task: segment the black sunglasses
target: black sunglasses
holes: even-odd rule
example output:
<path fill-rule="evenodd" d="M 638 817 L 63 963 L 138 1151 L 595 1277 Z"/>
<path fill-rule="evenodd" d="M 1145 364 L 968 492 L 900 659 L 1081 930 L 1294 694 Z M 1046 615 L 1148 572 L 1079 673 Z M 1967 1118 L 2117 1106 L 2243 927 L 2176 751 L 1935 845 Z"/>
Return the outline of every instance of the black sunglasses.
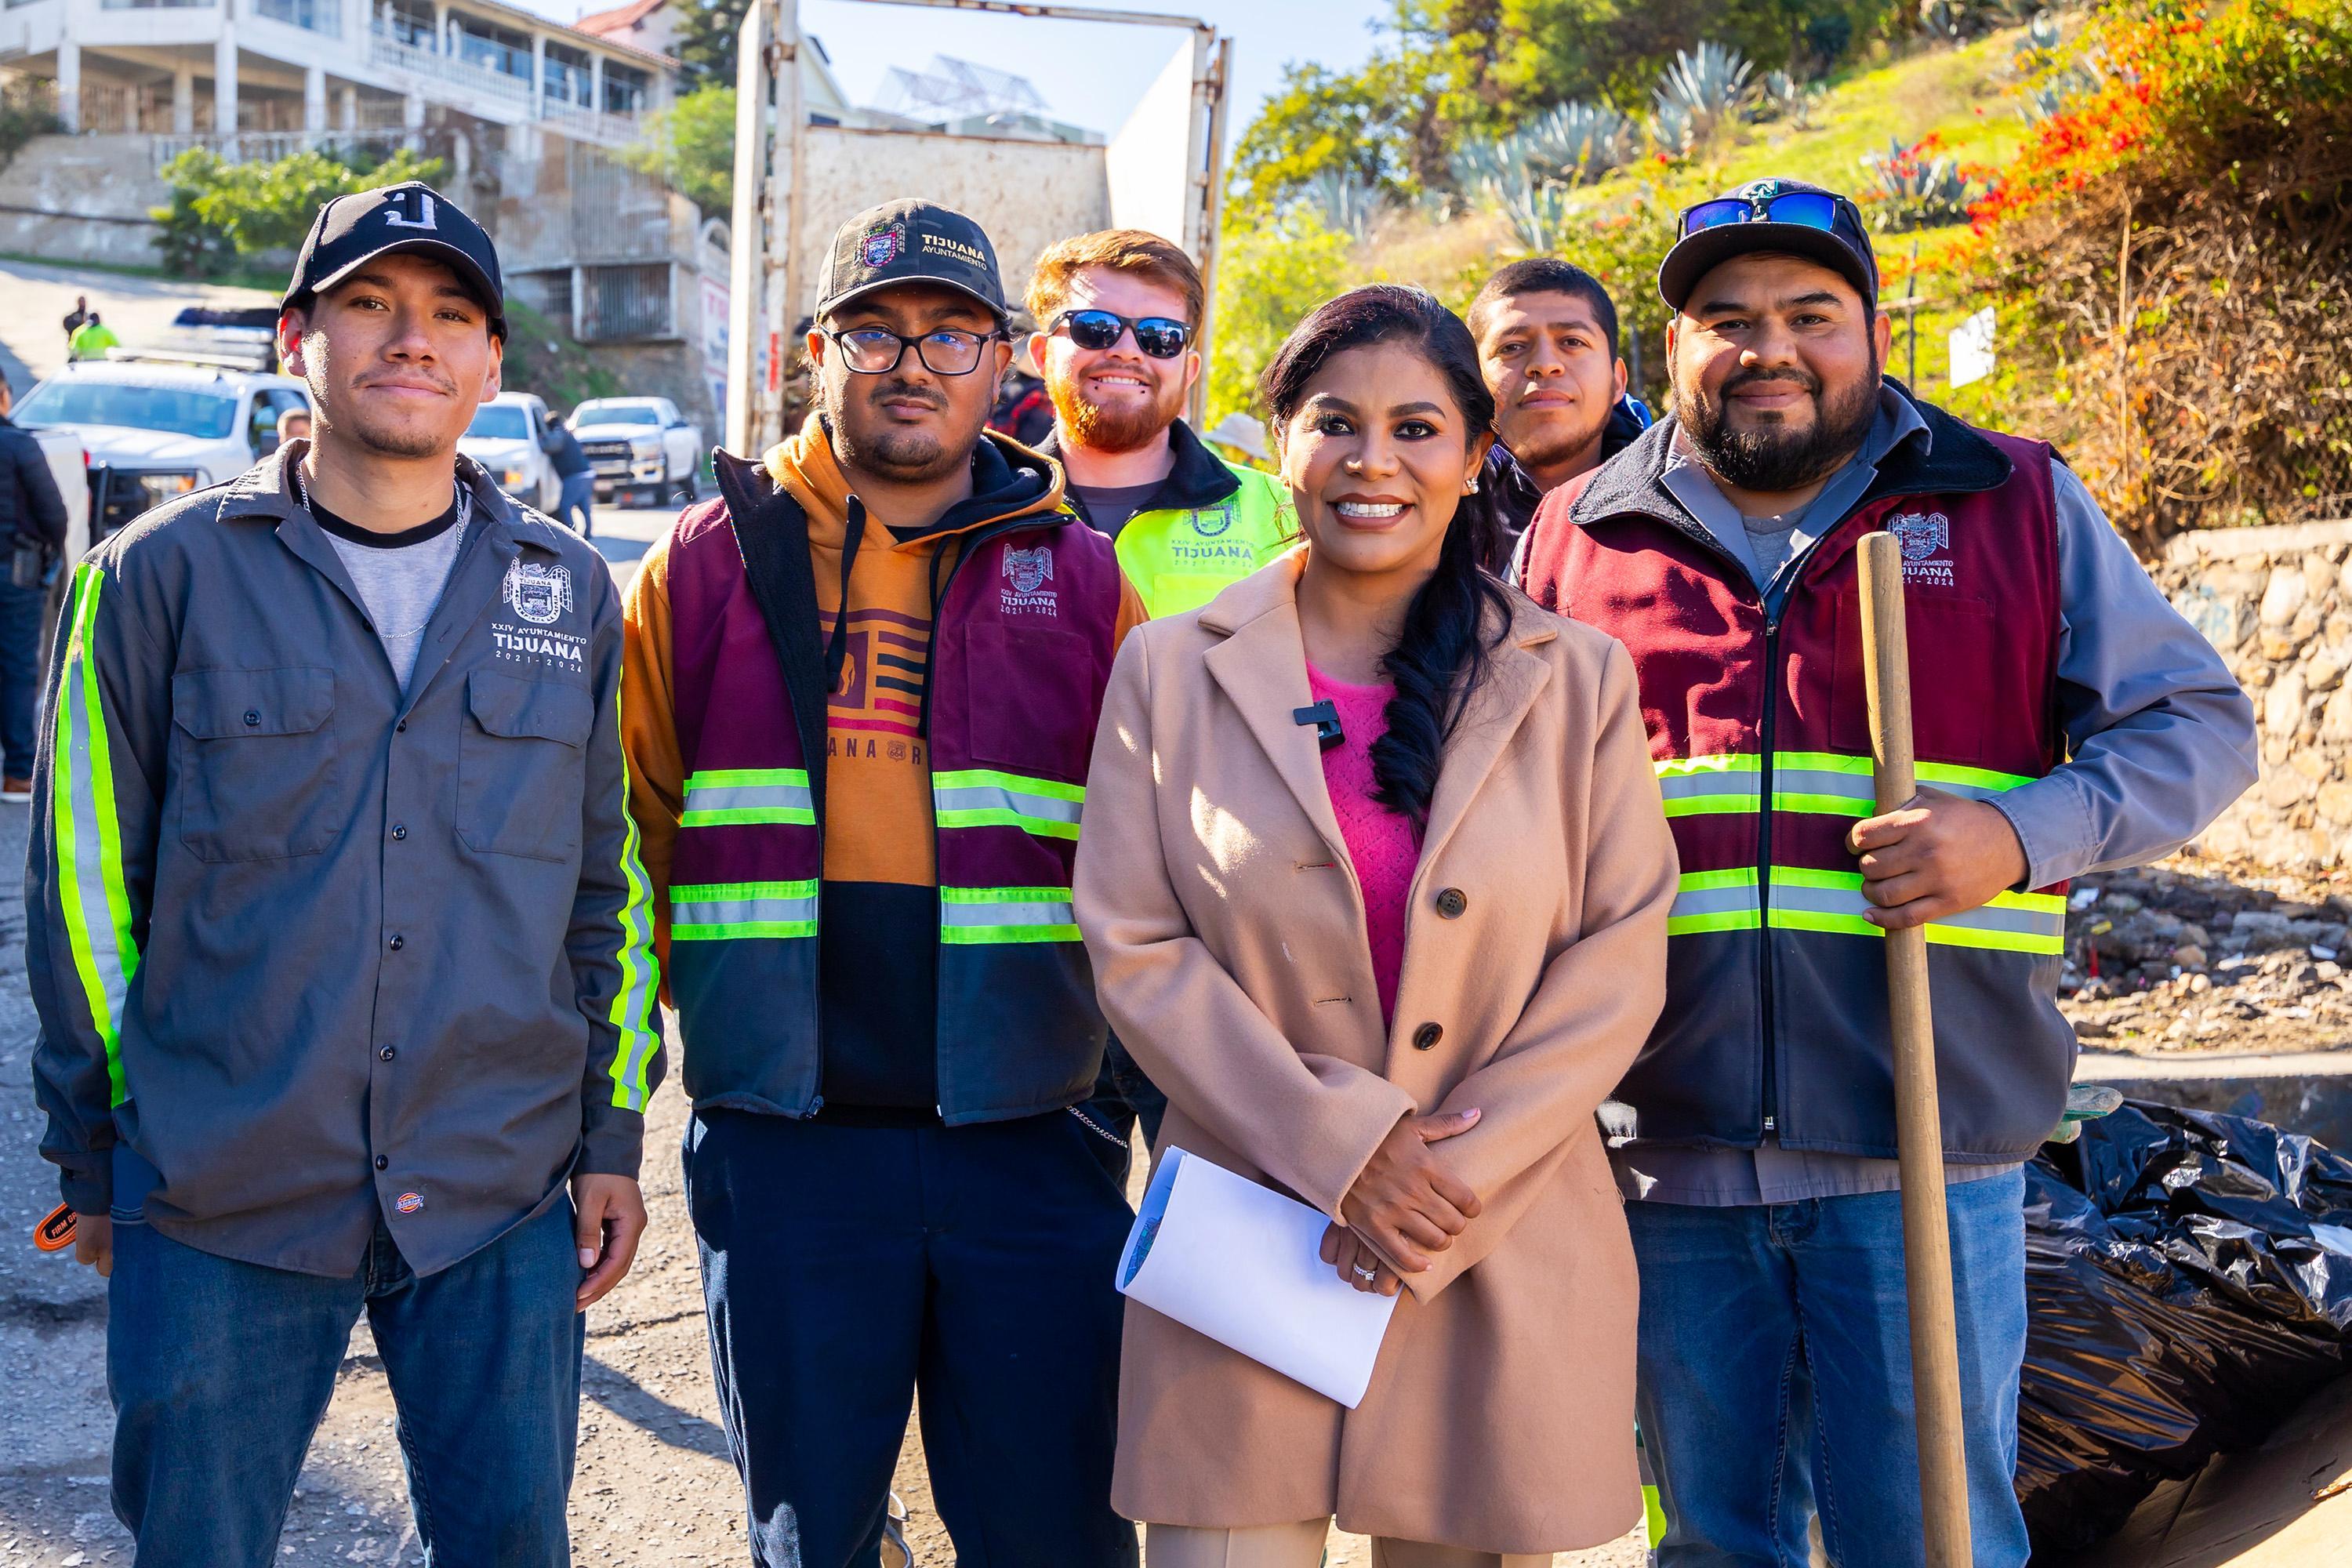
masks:
<path fill-rule="evenodd" d="M 1132 329 L 1138 348 L 1147 356 L 1160 359 L 1173 359 L 1186 351 L 1192 331 L 1185 322 L 1162 317 L 1128 318 L 1105 310 L 1083 309 L 1059 312 L 1048 325 L 1048 333 L 1062 330 L 1078 348 L 1097 351 L 1114 347 L 1127 331 Z"/>
<path fill-rule="evenodd" d="M 909 344 L 913 346 L 922 365 L 936 375 L 953 376 L 968 374 L 977 368 L 983 345 L 1004 335 L 1001 332 L 977 333 L 959 329 L 939 329 L 912 337 L 881 327 L 865 327 L 843 331 L 820 328 L 842 351 L 845 363 L 852 373 L 873 375 L 889 374 L 899 365 Z"/>
<path fill-rule="evenodd" d="M 1791 192 L 1768 197 L 1729 196 L 1702 202 L 1682 211 L 1677 237 L 1684 237 L 1712 227 L 1751 222 L 1778 222 L 1830 231 L 1835 228 L 1843 199 L 1829 193 Z"/>

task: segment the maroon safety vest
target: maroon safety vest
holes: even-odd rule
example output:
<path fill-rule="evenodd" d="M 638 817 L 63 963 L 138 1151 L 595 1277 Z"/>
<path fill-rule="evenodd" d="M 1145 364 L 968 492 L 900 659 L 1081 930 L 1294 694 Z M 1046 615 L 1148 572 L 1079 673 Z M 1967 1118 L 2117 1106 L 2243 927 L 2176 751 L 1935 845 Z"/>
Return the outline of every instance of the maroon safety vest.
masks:
<path fill-rule="evenodd" d="M 1895 1153 L 1883 933 L 1864 919 L 1862 878 L 1844 835 L 1874 807 L 1863 666 L 1856 542 L 1885 528 L 1903 542 L 1919 781 L 1947 792 L 1988 799 L 2042 777 L 2063 758 L 2063 736 L 2054 706 L 2060 601 L 2051 457 L 2046 446 L 1975 430 L 1923 405 L 1931 440 L 1927 457 L 1898 448 L 1859 504 L 1809 552 L 1774 623 L 1748 575 L 1658 484 L 1673 428 L 1663 424 L 1576 491 L 1547 498 L 1528 552 L 1526 587 L 1538 601 L 1612 634 L 1633 653 L 1660 788 L 1681 859 L 1681 885 L 1669 921 L 1669 999 L 1652 1037 L 1618 1091 L 1622 1131 L 1641 1142 L 1755 1147 L 1769 1133 L 1788 1147 L 1885 1157 Z M 1947 1152 L 1965 1163 L 2023 1158 L 2057 1125 L 2074 1059 L 2074 1035 L 2054 1007 L 2065 916 L 2063 887 L 2011 894 L 1927 928 Z"/>
<path fill-rule="evenodd" d="M 1094 734 L 1112 658 L 1121 587 L 1110 541 L 1058 511 L 986 525 L 962 536 L 936 605 L 926 707 L 940 904 L 937 1024 L 940 1110 L 950 1124 L 1004 1119 L 1070 1104 L 1090 1091 L 1105 1032 L 1072 905 L 1071 880 Z M 686 1088 L 696 1102 L 805 1116 L 818 1108 L 822 1061 L 818 991 L 824 785 L 806 760 L 823 742 L 825 719 L 815 604 L 763 605 L 746 553 L 806 573 L 807 527 L 800 507 L 759 468 L 722 457 L 721 500 L 688 510 L 673 528 L 668 562 L 675 719 L 687 779 L 671 874 L 668 980 L 680 1014 Z M 889 955 L 876 954 L 877 984 L 887 984 Z"/>

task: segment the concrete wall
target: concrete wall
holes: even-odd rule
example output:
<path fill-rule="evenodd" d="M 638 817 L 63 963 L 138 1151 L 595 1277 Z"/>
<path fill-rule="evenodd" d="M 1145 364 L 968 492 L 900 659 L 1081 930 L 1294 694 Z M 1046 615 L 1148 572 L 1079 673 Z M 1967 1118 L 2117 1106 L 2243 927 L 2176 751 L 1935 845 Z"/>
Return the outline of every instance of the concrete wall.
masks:
<path fill-rule="evenodd" d="M 2262 731 L 2263 777 L 2200 840 L 2207 853 L 2297 872 L 2352 865 L 2352 521 L 2283 527 L 2200 531 L 2175 539 L 2155 575 L 2177 605 L 2221 652 L 2256 704 Z"/>
<path fill-rule="evenodd" d="M 1104 147 L 903 132 L 812 126 L 805 134 L 806 167 L 798 173 L 802 207 L 793 277 L 800 297 L 793 306 L 793 320 L 781 324 L 787 340 L 795 339 L 791 328 L 814 309 L 816 280 L 835 229 L 864 208 L 904 195 L 937 201 L 975 219 L 991 237 L 1009 299 L 1017 303 L 1038 254 L 1057 239 L 1109 226 L 1109 206 Z"/>
<path fill-rule="evenodd" d="M 148 216 L 150 208 L 170 204 L 170 187 L 156 174 L 150 137 L 141 134 L 34 137 L 0 173 L 0 250 L 64 262 L 96 261 L 142 267 L 159 264 L 153 242 L 161 228 Z"/>

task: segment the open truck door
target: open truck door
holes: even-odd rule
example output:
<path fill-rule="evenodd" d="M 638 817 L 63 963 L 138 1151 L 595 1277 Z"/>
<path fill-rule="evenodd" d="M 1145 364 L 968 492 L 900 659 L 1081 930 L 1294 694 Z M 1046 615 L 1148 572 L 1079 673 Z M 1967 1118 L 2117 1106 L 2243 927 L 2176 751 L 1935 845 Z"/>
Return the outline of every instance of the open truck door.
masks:
<path fill-rule="evenodd" d="M 814 306 L 814 281 L 825 246 L 839 225 L 870 203 L 903 194 L 940 201 L 971 216 L 991 235 L 1010 290 L 1016 290 L 1044 247 L 1071 235 L 1113 226 L 1143 227 L 1180 244 L 1200 266 L 1213 306 L 1232 41 L 1194 17 L 1001 0 L 867 0 L 864 2 L 1000 14 L 1011 24 L 1040 19 L 1129 25 L 1156 30 L 1171 49 L 1166 65 L 1107 144 L 810 122 L 803 75 L 797 0 L 755 0 L 740 32 L 724 446 L 746 457 L 765 450 L 783 436 L 795 359 Z M 1191 417 L 1200 422 L 1206 377 L 1193 390 Z M 1214 322 L 1204 318 L 1198 338 L 1205 353 Z"/>

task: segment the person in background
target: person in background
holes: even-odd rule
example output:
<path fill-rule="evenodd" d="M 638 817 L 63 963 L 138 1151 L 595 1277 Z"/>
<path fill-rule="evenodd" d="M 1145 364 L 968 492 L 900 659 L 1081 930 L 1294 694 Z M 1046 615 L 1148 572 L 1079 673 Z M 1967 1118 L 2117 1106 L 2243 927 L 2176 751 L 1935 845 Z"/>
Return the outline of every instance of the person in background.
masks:
<path fill-rule="evenodd" d="M 5 379 L 0 379 L 0 549 L 13 568 L 0 576 L 0 801 L 24 802 L 31 800 L 37 750 L 37 714 L 41 679 L 41 630 L 47 594 L 46 565 L 66 546 L 68 514 L 44 450 L 34 434 L 9 422 L 12 396 Z M 39 570 L 26 570 L 19 563 L 39 563 Z"/>
<path fill-rule="evenodd" d="M 1542 612 L 1483 569 L 1499 526 L 1478 480 L 1494 411 L 1464 323 L 1422 290 L 1375 284 L 1318 307 L 1276 353 L 1260 384 L 1306 542 L 1192 615 L 1147 624 L 1118 657 L 1095 754 L 1076 892 L 1106 1012 L 1169 1098 L 1165 1142 L 1290 1193 L 1328 1216 L 1321 1260 L 1355 1289 L 1401 1298 L 1368 1394 L 1353 1411 L 1134 1301 L 1128 1304 L 1114 1503 L 1147 1526 L 1150 1568 L 1317 1568 L 1330 1524 L 1372 1536 L 1381 1568 L 1538 1568 L 1556 1552 L 1617 1540 L 1642 1515 L 1633 1436 L 1635 1277 L 1594 1110 L 1633 1059 L 1659 1010 L 1675 860 L 1651 769 L 1631 661 L 1607 638 Z"/>
<path fill-rule="evenodd" d="M 593 535 L 593 469 L 570 426 L 570 418 L 551 418 L 544 447 L 562 483 L 556 520 L 575 529 L 582 538 Z"/>
<path fill-rule="evenodd" d="M 1466 319 L 1479 346 L 1482 373 L 1496 404 L 1496 440 L 1481 475 L 1509 534 L 1506 552 L 1517 542 L 1545 493 L 1598 466 L 1636 438 L 1646 422 L 1627 399 L 1627 367 L 1619 352 L 1619 315 L 1608 292 L 1589 272 L 1558 258 L 1535 258 L 1510 264 L 1491 277 L 1474 299 Z"/>
<path fill-rule="evenodd" d="M 1263 424 L 1250 414 L 1236 411 L 1202 434 L 1205 441 L 1229 454 L 1228 462 L 1239 461 L 1259 468 L 1269 468 L 1272 462 Z"/>
<path fill-rule="evenodd" d="M 1054 427 L 1054 407 L 1042 378 L 1030 373 L 1027 356 L 1027 342 L 1034 332 L 1034 323 L 1018 310 L 1007 329 L 1013 354 L 993 405 L 988 427 L 1034 449 Z"/>
<path fill-rule="evenodd" d="M 71 332 L 68 342 L 68 356 L 71 361 L 103 360 L 110 349 L 120 346 L 121 341 L 111 330 L 104 325 L 98 311 L 90 310 L 82 324 Z"/>
<path fill-rule="evenodd" d="M 851 217 L 830 245 L 806 349 L 818 397 L 806 425 L 755 463 L 719 456 L 719 500 L 688 509 L 646 556 L 629 594 L 629 743 L 693 1105 L 685 1180 L 700 1255 L 720 1409 L 747 1496 L 752 1558 L 765 1568 L 870 1568 L 887 1526 L 887 1491 L 918 1390 L 934 1499 L 962 1561 L 1066 1568 L 1133 1568 L 1136 1538 L 1108 1503 L 1120 1307 L 1110 1280 L 1132 1215 L 1079 1106 L 1097 1079 L 1104 1029 L 1068 890 L 1101 695 L 1117 643 L 1144 614 L 1106 542 L 1067 512 L 1058 467 L 983 426 L 1009 353 L 1004 298 L 989 237 L 966 216 L 906 197 Z"/>
<path fill-rule="evenodd" d="M 307 410 L 290 408 L 280 412 L 275 428 L 277 445 L 281 447 L 295 439 L 309 439 L 312 434 L 313 419 Z"/>
<path fill-rule="evenodd" d="M 428 185 L 407 182 L 327 202 L 299 252 L 276 336 L 317 409 L 316 440 L 291 442 L 239 477 L 155 508 L 82 558 L 57 635 L 26 879 L 28 978 L 42 1026 L 33 1077 L 81 1260 L 108 1277 L 107 1385 L 113 1404 L 112 1500 L 143 1568 L 262 1568 L 278 1561 L 289 1502 L 362 1311 L 390 1381 L 420 1551 L 433 1563 L 564 1568 L 586 1310 L 626 1273 L 646 1219 L 636 1180 L 646 1102 L 663 1074 L 649 899 L 625 797 L 619 598 L 593 550 L 509 500 L 457 446 L 479 405 L 498 393 L 505 332 L 497 254 L 472 218 Z"/>
<path fill-rule="evenodd" d="M 1225 463 L 1208 450 L 1180 414 L 1202 366 L 1194 341 L 1205 300 L 1199 270 L 1181 247 L 1142 230 L 1115 229 L 1067 238 L 1047 248 L 1034 267 L 1026 299 L 1041 330 L 1029 340 L 1029 360 L 1045 380 L 1056 414 L 1054 432 L 1036 449 L 1058 461 L 1068 476 L 1070 502 L 1086 521 L 1116 542 L 1119 562 L 1154 618 L 1188 614 L 1286 549 L 1297 534 L 1286 491 L 1274 475 Z"/>
<path fill-rule="evenodd" d="M 63 318 L 63 330 L 68 341 L 69 358 L 72 336 L 89 319 L 90 313 L 87 296 L 77 294 L 75 308 Z"/>
<path fill-rule="evenodd" d="M 1059 461 L 1069 478 L 1069 502 L 1088 524 L 1115 542 L 1121 566 L 1155 618 L 1188 614 L 1283 551 L 1297 533 L 1286 489 L 1273 474 L 1225 462 L 1202 443 L 1180 414 L 1202 366 L 1192 340 L 1206 300 L 1200 272 L 1181 248 L 1143 230 L 1114 229 L 1066 238 L 1047 248 L 1034 268 L 1026 301 L 1041 330 L 1028 340 L 1029 357 L 1051 394 L 1056 424 L 1037 450 Z M 1113 1034 L 1107 1043 L 1100 1080 L 1087 1110 L 1120 1152 L 1115 1169 L 1124 1178 L 1132 1132 L 1139 1123 L 1147 1146 L 1156 1141 L 1165 1100 Z"/>
<path fill-rule="evenodd" d="M 2084 489 L 2045 444 L 1976 429 L 1884 379 L 1889 337 L 1868 230 L 1851 200 L 1794 180 L 1763 180 L 1687 209 L 1657 279 L 1669 322 L 1672 414 L 1611 461 L 1546 497 L 1522 554 L 1535 599 L 1608 633 L 1630 649 L 1681 864 L 1662 1020 L 1609 1109 L 1617 1175 L 1641 1268 L 1640 1425 L 1667 1521 L 1662 1568 L 1801 1562 L 1811 1519 L 1834 1563 L 1920 1563 L 1923 1550 L 1883 933 L 1924 926 L 1932 977 L 1973 1550 L 1980 1568 L 2019 1568 L 2030 1549 L 2012 1484 L 2026 1305 L 2021 1166 L 2060 1123 L 2076 1051 L 2057 1005 L 2068 878 L 2169 854 L 2254 780 L 2252 708 L 2210 645 L 2170 607 Z M 1899 811 L 1876 813 L 1858 614 L 1857 541 L 1884 529 L 1902 542 L 1920 791 Z"/>

